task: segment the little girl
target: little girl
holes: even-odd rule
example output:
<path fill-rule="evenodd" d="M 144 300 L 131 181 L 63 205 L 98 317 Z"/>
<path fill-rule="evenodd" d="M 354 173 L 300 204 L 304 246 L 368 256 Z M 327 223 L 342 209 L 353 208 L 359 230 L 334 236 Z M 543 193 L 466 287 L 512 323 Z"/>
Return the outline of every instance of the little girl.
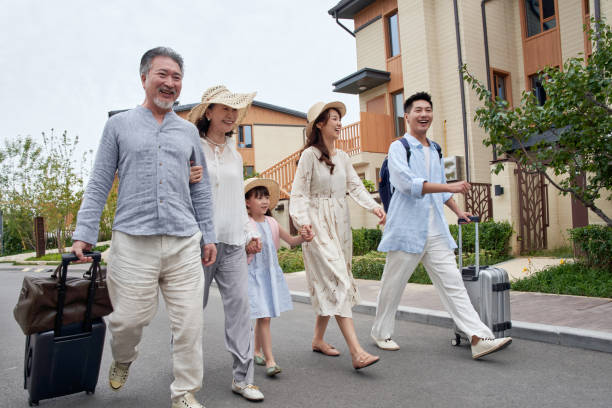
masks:
<path fill-rule="evenodd" d="M 274 208 L 278 202 L 280 193 L 279 185 L 273 179 L 252 178 L 245 181 L 245 201 L 250 221 L 260 233 L 262 242 L 262 249 L 259 253 L 249 255 L 247 259 L 249 276 L 248 289 L 252 319 L 257 319 L 255 324 L 254 355 L 255 364 L 266 365 L 266 375 L 274 376 L 280 373 L 282 369 L 277 365 L 272 353 L 270 323 L 270 318 L 279 316 L 281 312 L 292 310 L 292 302 L 288 287 L 278 261 L 277 252 L 280 245 L 279 237 L 290 245 L 294 246 L 313 239 L 314 235 L 303 228 L 300 236 L 292 236 L 284 229 L 278 223 L 271 215 L 270 208 Z"/>

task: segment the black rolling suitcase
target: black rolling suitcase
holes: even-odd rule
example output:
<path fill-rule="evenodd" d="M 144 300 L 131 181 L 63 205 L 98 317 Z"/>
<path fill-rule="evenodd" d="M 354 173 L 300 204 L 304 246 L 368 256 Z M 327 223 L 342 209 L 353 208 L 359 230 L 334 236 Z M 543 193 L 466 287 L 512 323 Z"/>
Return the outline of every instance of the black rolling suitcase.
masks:
<path fill-rule="evenodd" d="M 62 268 L 58 294 L 58 307 L 54 330 L 28 335 L 26 339 L 24 367 L 24 388 L 29 391 L 29 406 L 37 405 L 40 400 L 86 391 L 89 395 L 95 392 L 103 350 L 106 326 L 102 318 L 91 320 L 91 304 L 95 294 L 96 267 L 91 268 L 92 273 L 87 306 L 83 322 L 74 323 L 66 326 L 62 326 L 62 317 L 66 291 L 65 281 L 67 276 L 67 268 L 69 263 L 77 259 L 74 254 L 63 254 L 62 259 Z M 86 255 L 93 257 L 95 263 L 100 263 L 101 256 L 99 252 Z"/>
<path fill-rule="evenodd" d="M 470 217 L 475 224 L 475 266 L 462 267 L 462 242 L 461 225 L 467 222 L 459 220 L 458 242 L 459 252 L 459 269 L 470 300 L 482 322 L 490 328 L 496 338 L 509 336 L 511 327 L 510 298 L 509 294 L 511 286 L 507 272 L 501 268 L 483 265 L 481 266 L 479 260 L 479 217 Z M 462 339 L 468 338 L 454 326 L 455 337 L 450 341 L 454 345 L 459 345 Z"/>

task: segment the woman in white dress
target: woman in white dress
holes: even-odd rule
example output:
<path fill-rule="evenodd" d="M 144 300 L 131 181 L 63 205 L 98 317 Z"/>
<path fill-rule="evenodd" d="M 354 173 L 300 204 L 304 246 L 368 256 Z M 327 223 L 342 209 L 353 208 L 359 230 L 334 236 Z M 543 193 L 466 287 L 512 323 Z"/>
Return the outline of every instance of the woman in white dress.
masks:
<path fill-rule="evenodd" d="M 350 224 L 348 203 L 346 197 L 347 193 L 361 206 L 375 214 L 384 223 L 386 215 L 382 207 L 375 202 L 352 167 L 349 157 L 345 152 L 335 147 L 335 142 L 340 135 L 342 117 L 347 110 L 342 102 L 318 103 L 309 108 L 306 132 L 307 142 L 301 155 L 291 193 L 289 213 L 297 227 L 306 226 L 314 235 L 314 241 L 302 244 L 306 275 L 313 307 L 317 316 L 312 343 L 312 350 L 330 356 L 338 356 L 340 351 L 324 341 L 324 336 L 330 317 L 334 316 L 347 343 L 355 369 L 361 369 L 377 362 L 380 357 L 369 354 L 362 348 L 357 338 L 352 317 L 352 307 L 359 302 L 358 290 L 351 271 L 352 251 L 352 234 Z"/>
<path fill-rule="evenodd" d="M 206 160 L 206 170 L 210 180 L 214 204 L 214 224 L 217 241 L 217 257 L 214 264 L 204 267 L 205 282 L 204 295 L 204 308 L 207 302 L 209 290 L 212 280 L 216 281 L 222 298 L 225 317 L 225 340 L 226 346 L 233 357 L 233 378 L 231 390 L 249 400 L 260 401 L 265 397 L 253 383 L 254 370 L 253 353 L 254 336 L 250 316 L 246 252 L 255 253 L 261 250 L 260 235 L 249 221 L 244 202 L 243 181 L 243 165 L 242 158 L 235 148 L 232 136 L 233 132 L 244 118 L 255 94 L 233 94 L 225 86 L 219 85 L 210 88 L 204 92 L 201 103 L 194 107 L 187 118 L 198 127 Z M 204 169 L 196 164 L 191 170 L 190 182 L 197 182 Z"/>

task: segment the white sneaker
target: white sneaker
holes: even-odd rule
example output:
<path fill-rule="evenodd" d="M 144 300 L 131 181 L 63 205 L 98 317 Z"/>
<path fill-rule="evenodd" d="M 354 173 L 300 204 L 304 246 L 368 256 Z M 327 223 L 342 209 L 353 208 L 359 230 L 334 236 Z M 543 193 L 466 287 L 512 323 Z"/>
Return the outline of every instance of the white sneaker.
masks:
<path fill-rule="evenodd" d="M 400 348 L 398 344 L 390 338 L 384 339 L 378 339 L 373 336 L 371 336 L 372 338 L 380 349 L 388 351 L 392 351 L 399 350 Z"/>
<path fill-rule="evenodd" d="M 113 361 L 110 367 L 109 374 L 109 384 L 112 390 L 117 391 L 126 383 L 128 376 L 129 372 L 129 368 L 131 363 L 120 363 Z"/>
<path fill-rule="evenodd" d="M 510 345 L 512 341 L 512 337 L 503 337 L 505 338 L 489 339 L 481 338 L 476 344 L 471 346 L 472 354 L 473 359 L 477 359 L 484 356 L 501 350 L 505 348 Z"/>
<path fill-rule="evenodd" d="M 265 398 L 263 394 L 258 387 L 252 384 L 248 384 L 244 385 L 233 380 L 231 388 L 233 392 L 240 395 L 246 399 L 250 401 L 261 401 Z"/>
<path fill-rule="evenodd" d="M 172 402 L 172 408 L 206 408 L 197 401 L 193 394 L 188 392 L 181 397 Z"/>

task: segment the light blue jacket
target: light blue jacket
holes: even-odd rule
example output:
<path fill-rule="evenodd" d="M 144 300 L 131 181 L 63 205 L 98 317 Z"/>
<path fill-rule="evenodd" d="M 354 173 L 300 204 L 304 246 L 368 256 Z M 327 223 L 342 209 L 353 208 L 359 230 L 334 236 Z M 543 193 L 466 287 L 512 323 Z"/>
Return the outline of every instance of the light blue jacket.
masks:
<path fill-rule="evenodd" d="M 450 249 L 457 248 L 456 244 L 449 231 L 443 212 L 443 204 L 452 197 L 451 193 L 422 194 L 423 184 L 426 181 L 434 183 L 446 183 L 443 163 L 434 147 L 429 150 L 431 179 L 429 179 L 425 166 L 425 158 L 423 145 L 415 138 L 407 133 L 403 137 L 408 141 L 411 149 L 410 160 L 408 164 L 406 150 L 399 139 L 395 141 L 390 145 L 388 156 L 388 165 L 391 184 L 395 189 L 390 202 L 384 232 L 378 250 L 383 252 L 394 251 L 402 251 L 410 253 L 423 253 L 428 234 L 430 207 L 435 211 L 435 222 L 440 223 L 438 228 L 446 234 Z"/>

